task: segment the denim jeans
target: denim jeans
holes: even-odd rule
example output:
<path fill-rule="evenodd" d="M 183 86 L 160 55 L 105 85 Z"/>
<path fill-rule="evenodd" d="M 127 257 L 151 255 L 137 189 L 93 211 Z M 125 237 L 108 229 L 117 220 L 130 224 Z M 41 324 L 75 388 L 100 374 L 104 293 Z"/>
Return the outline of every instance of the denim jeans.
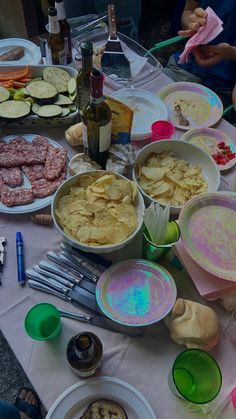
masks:
<path fill-rule="evenodd" d="M 20 413 L 19 411 L 14 405 L 7 402 L 3 401 L 0 400 L 0 418 L 3 419 L 20 419 Z"/>

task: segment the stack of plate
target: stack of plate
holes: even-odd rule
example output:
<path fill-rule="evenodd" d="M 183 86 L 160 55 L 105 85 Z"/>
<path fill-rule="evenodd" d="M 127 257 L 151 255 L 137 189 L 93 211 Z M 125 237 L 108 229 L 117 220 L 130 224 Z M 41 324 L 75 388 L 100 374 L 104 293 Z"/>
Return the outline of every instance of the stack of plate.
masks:
<path fill-rule="evenodd" d="M 201 268 L 218 278 L 230 281 L 236 281 L 236 197 L 230 194 L 218 193 L 206 194 L 194 198 L 186 204 L 180 214 L 180 226 L 182 242 L 187 253 Z"/>

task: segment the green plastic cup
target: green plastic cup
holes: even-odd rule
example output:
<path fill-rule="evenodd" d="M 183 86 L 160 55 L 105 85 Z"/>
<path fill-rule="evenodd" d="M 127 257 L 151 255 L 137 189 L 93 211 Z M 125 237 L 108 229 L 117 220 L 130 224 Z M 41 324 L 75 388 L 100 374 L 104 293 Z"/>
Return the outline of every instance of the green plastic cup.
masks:
<path fill-rule="evenodd" d="M 199 349 L 187 349 L 178 355 L 170 372 L 168 381 L 170 389 L 178 396 L 196 404 L 204 404 L 213 400 L 218 394 L 222 385 L 222 377 L 220 369 L 214 358 L 208 353 Z"/>
<path fill-rule="evenodd" d="M 160 245 L 158 245 L 152 242 L 149 236 L 146 226 L 144 226 L 142 234 L 143 236 L 143 242 L 142 240 L 143 248 L 143 258 L 148 260 L 151 261 L 156 262 L 158 261 L 165 256 L 178 241 L 180 237 L 180 230 L 178 225 L 175 221 L 171 221 L 168 225 L 166 241 L 166 244 Z"/>
<path fill-rule="evenodd" d="M 54 305 L 47 303 L 42 303 L 34 306 L 30 309 L 26 316 L 24 324 L 26 332 L 32 339 L 37 340 L 49 340 L 54 338 L 60 333 L 61 329 L 61 321 L 60 314 L 58 310 Z"/>

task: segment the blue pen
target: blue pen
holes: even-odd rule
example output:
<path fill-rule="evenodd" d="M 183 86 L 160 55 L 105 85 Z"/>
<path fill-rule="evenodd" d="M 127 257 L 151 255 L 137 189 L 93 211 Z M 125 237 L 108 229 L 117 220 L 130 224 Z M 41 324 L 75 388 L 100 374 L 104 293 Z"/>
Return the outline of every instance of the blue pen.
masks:
<path fill-rule="evenodd" d="M 25 285 L 25 280 L 24 261 L 24 257 L 23 240 L 21 232 L 17 232 L 16 235 L 16 247 L 17 265 L 18 283 L 23 286 Z"/>

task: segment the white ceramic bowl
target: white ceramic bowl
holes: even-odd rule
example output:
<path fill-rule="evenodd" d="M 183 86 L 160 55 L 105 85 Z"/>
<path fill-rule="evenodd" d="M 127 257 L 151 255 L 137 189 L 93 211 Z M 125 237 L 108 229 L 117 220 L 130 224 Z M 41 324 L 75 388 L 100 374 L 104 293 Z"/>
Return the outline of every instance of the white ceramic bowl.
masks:
<path fill-rule="evenodd" d="M 80 177 L 84 175 L 84 173 L 79 173 L 65 181 L 59 188 L 56 193 L 53 200 L 51 209 L 54 222 L 55 225 L 58 230 L 67 241 L 75 247 L 80 249 L 86 252 L 96 253 L 100 254 L 113 252 L 122 248 L 130 242 L 131 242 L 141 229 L 143 221 L 143 213 L 145 208 L 143 198 L 138 189 L 137 194 L 134 204 L 135 202 L 136 211 L 138 219 L 138 223 L 137 227 L 133 233 L 125 240 L 119 243 L 111 245 L 90 246 L 79 242 L 79 241 L 69 236 L 64 232 L 62 227 L 55 212 L 59 200 L 65 195 L 69 193 L 71 187 L 76 185 Z M 97 172 L 103 172 L 104 174 L 111 173 L 116 175 L 116 177 L 128 181 L 128 179 L 121 175 L 116 173 L 95 170 L 93 171 L 86 172 L 86 174 L 94 174 Z"/>
<path fill-rule="evenodd" d="M 133 178 L 141 192 L 144 198 L 145 204 L 149 205 L 153 202 L 159 202 L 152 198 L 143 191 L 139 184 L 137 177 L 139 167 L 144 165 L 148 157 L 152 153 L 160 153 L 164 151 L 173 151 L 176 158 L 184 160 L 193 165 L 201 166 L 202 170 L 202 174 L 208 184 L 208 192 L 215 192 L 218 190 L 220 183 L 220 173 L 218 168 L 216 164 L 213 159 L 200 148 L 190 143 L 184 142 L 180 140 L 160 140 L 149 144 L 142 149 L 140 151 L 136 157 L 133 173 Z M 183 206 L 171 206 L 170 209 L 171 214 L 178 214 Z"/>

